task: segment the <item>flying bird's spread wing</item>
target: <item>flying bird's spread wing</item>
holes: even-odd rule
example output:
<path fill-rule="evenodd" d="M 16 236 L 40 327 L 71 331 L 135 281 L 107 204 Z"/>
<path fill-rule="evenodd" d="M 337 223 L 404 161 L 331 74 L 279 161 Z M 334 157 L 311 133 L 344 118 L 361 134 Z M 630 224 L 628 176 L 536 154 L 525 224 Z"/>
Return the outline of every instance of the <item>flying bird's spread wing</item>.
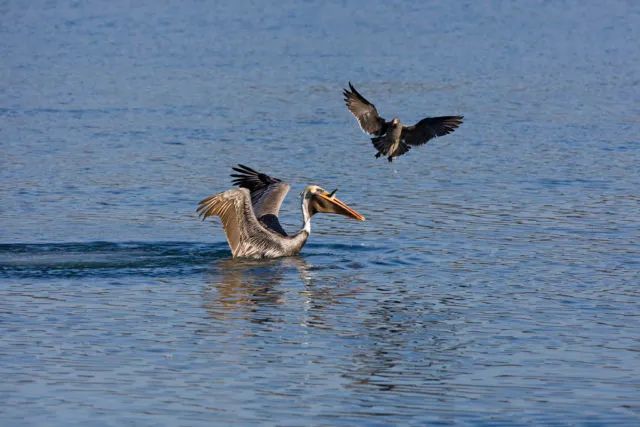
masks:
<path fill-rule="evenodd" d="M 427 143 L 430 139 L 448 134 L 454 131 L 463 122 L 463 116 L 441 116 L 443 117 L 424 118 L 413 126 L 403 127 L 401 135 L 401 140 L 410 145 L 421 145 Z"/>
<path fill-rule="evenodd" d="M 264 225 L 283 236 L 287 235 L 278 220 L 279 211 L 282 203 L 290 188 L 289 184 L 281 181 L 280 179 L 271 177 L 239 163 L 239 166 L 231 168 L 239 174 L 232 174 L 234 184 L 242 188 L 246 188 L 250 191 L 251 201 L 255 215 Z"/>
<path fill-rule="evenodd" d="M 381 136 L 386 132 L 386 122 L 378 113 L 375 106 L 362 96 L 353 86 L 349 81 L 349 86 L 350 90 L 344 89 L 343 93 L 345 102 L 347 107 L 357 120 L 360 126 L 363 131 L 372 135 Z"/>
<path fill-rule="evenodd" d="M 254 245 L 259 247 L 261 240 L 267 240 L 270 238 L 269 233 L 257 220 L 252 207 L 250 194 L 247 189 L 242 188 L 230 190 L 211 196 L 200 201 L 197 211 L 203 220 L 210 216 L 220 216 L 225 233 L 233 254 L 235 255 L 240 247 Z"/>

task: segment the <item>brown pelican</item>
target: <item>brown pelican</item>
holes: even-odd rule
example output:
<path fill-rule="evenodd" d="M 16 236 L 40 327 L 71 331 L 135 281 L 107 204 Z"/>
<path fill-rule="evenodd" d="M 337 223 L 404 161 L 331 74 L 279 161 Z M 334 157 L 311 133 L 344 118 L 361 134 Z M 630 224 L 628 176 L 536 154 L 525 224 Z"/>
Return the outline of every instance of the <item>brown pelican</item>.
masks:
<path fill-rule="evenodd" d="M 363 221 L 364 217 L 334 196 L 337 189 L 330 193 L 316 185 L 308 185 L 301 194 L 302 201 L 303 229 L 292 235 L 288 235 L 279 223 L 278 216 L 280 207 L 290 188 L 289 184 L 240 164 L 232 169 L 239 174 L 232 174 L 234 184 L 240 187 L 210 196 L 200 201 L 197 211 L 203 220 L 210 216 L 220 216 L 233 257 L 264 258 L 272 258 L 295 255 L 301 250 L 310 235 L 311 227 L 310 222 L 313 215 L 317 213 L 335 213 Z"/>
<path fill-rule="evenodd" d="M 376 158 L 385 155 L 390 163 L 393 158 L 406 153 L 413 146 L 423 145 L 433 138 L 451 133 L 462 123 L 463 116 L 452 116 L 430 117 L 421 120 L 413 126 L 404 126 L 397 117 L 388 122 L 379 115 L 375 106 L 361 95 L 349 81 L 349 89 L 344 89 L 343 94 L 347 107 L 355 117 L 364 132 L 374 136 L 371 140 L 377 151 Z"/>

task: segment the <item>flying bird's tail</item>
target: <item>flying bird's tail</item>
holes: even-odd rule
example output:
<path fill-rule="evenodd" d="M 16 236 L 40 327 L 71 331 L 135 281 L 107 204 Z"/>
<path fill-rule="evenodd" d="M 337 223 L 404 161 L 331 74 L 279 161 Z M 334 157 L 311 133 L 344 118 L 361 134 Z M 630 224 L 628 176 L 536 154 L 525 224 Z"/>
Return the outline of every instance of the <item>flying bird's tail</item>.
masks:
<path fill-rule="evenodd" d="M 412 148 L 401 140 L 398 146 L 391 152 L 392 147 L 393 143 L 388 140 L 387 135 L 383 135 L 385 136 L 371 138 L 372 143 L 378 152 L 376 158 L 381 155 L 397 157 L 404 154 Z"/>
<path fill-rule="evenodd" d="M 384 135 L 379 137 L 375 137 L 371 138 L 371 141 L 374 146 L 378 151 L 379 155 L 380 153 L 386 155 L 387 155 L 388 147 L 386 143 L 385 145 L 385 139 Z"/>

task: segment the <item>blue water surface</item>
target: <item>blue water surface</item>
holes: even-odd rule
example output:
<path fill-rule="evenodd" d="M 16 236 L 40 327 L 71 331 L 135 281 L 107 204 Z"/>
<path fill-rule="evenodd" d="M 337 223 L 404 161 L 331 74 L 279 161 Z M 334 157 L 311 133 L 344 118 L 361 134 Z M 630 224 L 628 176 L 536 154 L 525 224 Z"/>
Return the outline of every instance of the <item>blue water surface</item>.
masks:
<path fill-rule="evenodd" d="M 116 2 L 5 1 L 0 3 L 0 384 L 0 425 L 118 426 L 129 425 L 541 425 L 637 425 L 640 420 L 640 90 L 640 4 L 635 2 L 276 2 Z M 293 185 L 280 215 L 287 231 L 301 227 L 299 192 L 309 183 L 339 189 L 340 197 L 368 218 L 364 223 L 327 215 L 314 217 L 311 237 L 300 256 L 267 261 L 233 260 L 218 221 L 199 222 L 194 209 L 201 198 L 230 188 L 230 166 L 242 162 Z M 344 106 L 340 90 L 350 81 L 376 104 L 382 116 L 413 123 L 425 116 L 463 114 L 466 122 L 456 131 L 391 162 L 374 158 L 375 151 Z"/>

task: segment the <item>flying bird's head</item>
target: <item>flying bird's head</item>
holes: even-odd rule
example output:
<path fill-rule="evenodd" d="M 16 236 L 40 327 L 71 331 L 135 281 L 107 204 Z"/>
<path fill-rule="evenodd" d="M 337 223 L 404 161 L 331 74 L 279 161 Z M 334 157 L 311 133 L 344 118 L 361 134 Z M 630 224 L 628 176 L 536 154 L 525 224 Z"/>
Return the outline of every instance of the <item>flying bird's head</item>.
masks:
<path fill-rule="evenodd" d="M 400 125 L 400 121 L 399 119 L 394 117 L 391 121 L 391 124 L 394 126 L 398 126 Z"/>
<path fill-rule="evenodd" d="M 358 213 L 336 197 L 335 194 L 338 189 L 329 192 L 318 186 L 314 185 L 310 185 L 303 191 L 303 204 L 307 204 L 309 215 L 312 216 L 317 213 L 329 213 L 343 215 L 360 221 L 364 221 L 365 217 Z"/>

